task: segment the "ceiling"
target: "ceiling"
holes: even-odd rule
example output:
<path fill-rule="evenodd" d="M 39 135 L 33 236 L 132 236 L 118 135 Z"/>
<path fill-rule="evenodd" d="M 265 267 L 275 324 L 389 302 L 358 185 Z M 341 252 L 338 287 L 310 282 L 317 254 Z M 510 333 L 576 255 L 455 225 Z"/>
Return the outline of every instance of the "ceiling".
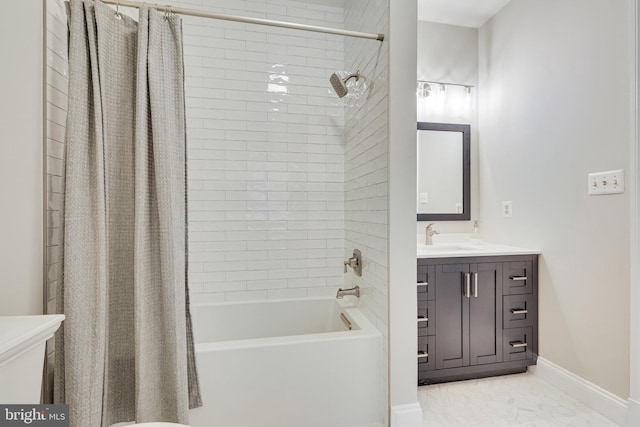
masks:
<path fill-rule="evenodd" d="M 428 21 L 454 25 L 478 28 L 482 26 L 485 22 L 499 12 L 510 0 L 418 0 L 418 19 L 422 21 Z"/>

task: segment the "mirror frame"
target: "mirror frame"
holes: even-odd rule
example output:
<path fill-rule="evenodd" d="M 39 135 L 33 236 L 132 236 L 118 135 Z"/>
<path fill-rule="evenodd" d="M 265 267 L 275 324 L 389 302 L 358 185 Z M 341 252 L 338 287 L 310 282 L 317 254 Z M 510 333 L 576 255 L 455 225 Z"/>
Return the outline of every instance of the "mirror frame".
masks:
<path fill-rule="evenodd" d="M 417 122 L 417 131 L 424 130 L 454 132 L 461 132 L 463 135 L 463 157 L 462 161 L 463 181 L 463 213 L 417 213 L 417 221 L 457 221 L 470 220 L 471 208 L 471 192 L 470 167 L 471 161 L 470 138 L 470 125 L 466 124 L 453 124 L 422 122 Z M 417 133 L 416 135 L 416 150 L 417 148 Z"/>

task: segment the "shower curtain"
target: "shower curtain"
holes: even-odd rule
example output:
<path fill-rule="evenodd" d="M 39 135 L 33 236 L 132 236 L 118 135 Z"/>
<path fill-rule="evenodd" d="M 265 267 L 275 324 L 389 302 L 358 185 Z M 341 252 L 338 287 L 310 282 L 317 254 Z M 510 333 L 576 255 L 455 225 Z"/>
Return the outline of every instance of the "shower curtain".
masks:
<path fill-rule="evenodd" d="M 188 304 L 186 230 L 186 141 L 181 19 L 176 16 L 141 6 L 138 22 L 97 1 L 71 0 L 69 4 L 69 100 L 67 121 L 63 257 L 63 282 L 57 291 L 57 308 L 67 316 L 56 342 L 55 402 L 69 404 L 71 427 L 104 427 L 123 421 L 160 421 L 188 423 L 188 408 L 201 405 L 194 355 L 193 338 Z"/>

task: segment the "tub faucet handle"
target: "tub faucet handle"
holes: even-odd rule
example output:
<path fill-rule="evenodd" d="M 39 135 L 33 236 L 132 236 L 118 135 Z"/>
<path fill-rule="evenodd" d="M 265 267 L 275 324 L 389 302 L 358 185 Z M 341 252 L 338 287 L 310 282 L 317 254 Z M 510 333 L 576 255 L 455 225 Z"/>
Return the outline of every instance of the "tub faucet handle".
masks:
<path fill-rule="evenodd" d="M 352 267 L 357 276 L 362 276 L 362 258 L 361 253 L 358 249 L 354 249 L 353 256 L 344 262 L 344 273 L 346 274 L 348 270 L 347 267 Z"/>
<path fill-rule="evenodd" d="M 347 267 L 356 268 L 358 263 L 358 261 L 355 257 L 351 257 L 353 258 L 350 258 L 346 261 L 344 261 L 344 273 L 347 273 Z"/>

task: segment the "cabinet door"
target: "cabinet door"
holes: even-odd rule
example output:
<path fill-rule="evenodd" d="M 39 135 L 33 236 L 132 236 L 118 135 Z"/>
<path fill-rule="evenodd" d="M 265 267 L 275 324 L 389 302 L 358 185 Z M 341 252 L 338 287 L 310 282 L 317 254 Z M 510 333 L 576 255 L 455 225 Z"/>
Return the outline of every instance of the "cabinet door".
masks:
<path fill-rule="evenodd" d="M 469 299 L 464 296 L 465 277 L 468 272 L 468 264 L 445 264 L 435 266 L 435 313 L 436 322 L 435 329 L 435 369 L 442 369 L 469 366 Z"/>
<path fill-rule="evenodd" d="M 469 300 L 470 358 L 470 365 L 478 365 L 502 362 L 503 347 L 502 334 L 502 263 L 497 263 L 470 264 L 472 287 L 471 296 Z"/>

